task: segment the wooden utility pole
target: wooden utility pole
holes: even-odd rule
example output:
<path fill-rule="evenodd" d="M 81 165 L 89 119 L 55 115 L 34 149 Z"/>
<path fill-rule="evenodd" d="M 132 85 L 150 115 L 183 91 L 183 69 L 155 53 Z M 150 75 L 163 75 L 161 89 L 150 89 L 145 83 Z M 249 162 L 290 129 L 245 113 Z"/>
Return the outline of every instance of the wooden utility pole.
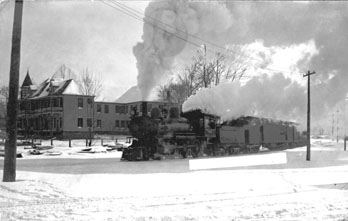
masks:
<path fill-rule="evenodd" d="M 310 161 L 310 146 L 311 148 L 310 139 L 310 75 L 316 74 L 315 73 L 313 70 L 312 74 L 309 70 L 306 75 L 305 73 L 303 76 L 303 77 L 307 77 L 308 83 L 307 93 L 308 97 L 307 104 L 307 149 L 306 160 L 309 161 Z"/>
<path fill-rule="evenodd" d="M 220 53 L 217 53 L 217 56 L 216 69 L 215 85 L 218 85 L 219 83 L 219 79 L 220 81 L 219 76 L 219 63 Z"/>
<path fill-rule="evenodd" d="M 9 89 L 9 98 L 7 106 L 7 138 L 5 146 L 5 154 L 3 176 L 3 182 L 15 182 L 16 178 L 16 166 L 17 144 L 17 123 L 18 101 L 19 76 L 20 68 L 20 52 L 21 40 L 22 20 L 23 4 L 23 0 L 15 0 L 13 28 L 12 37 L 11 62 L 10 68 Z"/>
<path fill-rule="evenodd" d="M 207 79 L 206 72 L 206 46 L 205 44 L 203 45 L 204 51 L 204 57 L 203 72 L 203 83 L 205 88 L 209 87 L 208 86 L 207 84 L 207 80 L 206 77 Z"/>
<path fill-rule="evenodd" d="M 332 113 L 332 131 L 331 135 L 332 133 L 332 138 L 331 138 L 333 142 L 334 140 L 334 113 Z"/>
<path fill-rule="evenodd" d="M 337 109 L 337 113 L 336 118 L 337 118 L 336 123 L 336 141 L 338 144 L 339 136 L 339 109 Z"/>

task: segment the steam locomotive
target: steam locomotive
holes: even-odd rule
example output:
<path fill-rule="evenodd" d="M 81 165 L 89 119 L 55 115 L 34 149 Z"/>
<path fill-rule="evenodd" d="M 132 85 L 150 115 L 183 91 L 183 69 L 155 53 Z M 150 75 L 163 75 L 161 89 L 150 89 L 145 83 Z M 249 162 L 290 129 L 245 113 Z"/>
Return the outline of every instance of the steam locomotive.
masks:
<path fill-rule="evenodd" d="M 160 109 L 154 107 L 149 113 L 147 109 L 147 102 L 143 102 L 141 106 L 142 110 L 141 116 L 135 109 L 128 126 L 131 134 L 135 139 L 130 147 L 123 150 L 122 160 L 134 161 L 139 160 L 160 159 L 166 156 L 179 157 L 196 157 L 208 155 L 221 155 L 258 152 L 261 147 L 271 149 L 278 149 L 291 148 L 305 145 L 305 137 L 296 129 L 296 124 L 289 122 L 283 122 L 253 117 L 241 117 L 232 121 L 220 122 L 220 118 L 216 116 L 204 113 L 200 110 L 191 111 L 186 113 L 180 113 L 180 107 L 175 103 L 168 104 Z"/>

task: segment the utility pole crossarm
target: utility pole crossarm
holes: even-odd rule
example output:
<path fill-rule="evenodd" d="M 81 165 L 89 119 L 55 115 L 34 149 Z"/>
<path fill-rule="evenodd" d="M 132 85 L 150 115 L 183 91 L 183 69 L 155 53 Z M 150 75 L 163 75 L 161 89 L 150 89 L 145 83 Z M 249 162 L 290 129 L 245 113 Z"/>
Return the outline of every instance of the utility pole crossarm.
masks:
<path fill-rule="evenodd" d="M 317 72 L 313 71 L 311 74 L 310 71 L 308 71 L 307 74 L 303 74 L 303 77 L 305 77 L 315 74 Z"/>

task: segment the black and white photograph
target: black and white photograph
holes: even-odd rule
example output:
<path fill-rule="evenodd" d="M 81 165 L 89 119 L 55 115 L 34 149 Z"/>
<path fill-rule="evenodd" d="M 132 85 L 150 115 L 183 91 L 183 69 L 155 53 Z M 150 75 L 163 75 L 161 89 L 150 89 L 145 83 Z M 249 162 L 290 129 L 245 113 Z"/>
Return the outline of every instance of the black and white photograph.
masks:
<path fill-rule="evenodd" d="M 241 220 L 262 221 L 300 221 L 307 220 L 348 221 L 348 1 L 304 1 L 172 0 L 0 0 L 0 221 L 34 220 L 39 221 L 129 220 L 140 221 L 237 221 Z"/>

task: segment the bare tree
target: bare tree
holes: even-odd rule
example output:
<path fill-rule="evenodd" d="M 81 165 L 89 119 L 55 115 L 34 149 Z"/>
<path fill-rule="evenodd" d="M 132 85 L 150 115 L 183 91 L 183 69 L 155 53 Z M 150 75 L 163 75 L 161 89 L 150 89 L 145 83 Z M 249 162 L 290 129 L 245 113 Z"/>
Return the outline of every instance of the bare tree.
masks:
<path fill-rule="evenodd" d="M 1 86 L 0 89 L 0 96 L 1 94 L 4 98 L 6 103 L 7 103 L 9 95 L 9 87 L 7 86 Z"/>
<path fill-rule="evenodd" d="M 7 86 L 1 86 L 0 89 L 0 123 L 0 128 L 5 128 L 6 126 L 7 109 L 7 105 L 9 94 L 9 87 Z"/>
<path fill-rule="evenodd" d="M 61 77 L 63 79 L 72 79 L 77 80 L 77 78 L 75 74 L 72 69 L 68 67 L 64 64 L 60 66 L 55 73 L 54 76 L 59 77 Z"/>
<path fill-rule="evenodd" d="M 181 104 L 186 100 L 187 96 L 186 92 L 185 85 L 179 82 L 177 83 L 171 82 L 167 84 L 162 86 L 158 89 L 158 97 L 163 100 L 170 102 L 172 102 Z"/>
<path fill-rule="evenodd" d="M 80 74 L 79 79 L 80 93 L 82 93 L 84 95 L 88 95 L 93 96 L 96 98 L 100 97 L 102 91 L 103 85 L 103 81 L 101 77 L 96 75 L 92 72 L 90 72 L 86 67 Z"/>
<path fill-rule="evenodd" d="M 177 81 L 171 81 L 167 84 L 159 88 L 158 93 L 158 97 L 164 100 L 168 100 L 168 94 L 170 94 L 170 101 L 181 104 L 190 96 L 196 93 L 198 90 L 202 88 L 220 84 L 221 81 L 230 82 L 242 79 L 251 65 L 251 58 L 245 55 L 241 47 L 234 46 L 236 47 L 230 47 L 225 54 L 221 53 L 216 53 L 213 58 L 207 58 L 205 48 L 198 48 L 196 55 L 192 59 L 192 63 L 185 68 L 177 77 Z"/>
<path fill-rule="evenodd" d="M 80 73 L 79 80 L 79 89 L 81 94 L 91 96 L 93 96 L 96 100 L 101 94 L 103 86 L 103 82 L 101 76 L 98 76 L 91 72 L 86 68 Z M 94 101 L 91 100 L 90 102 L 87 102 L 87 107 L 86 109 L 87 113 L 87 117 L 91 119 L 91 123 L 93 124 L 89 126 L 88 141 L 88 145 L 91 146 L 92 144 L 94 131 L 93 129 L 96 124 L 97 120 L 94 116 Z"/>
<path fill-rule="evenodd" d="M 236 45 L 233 46 L 229 46 L 227 50 L 230 59 L 226 62 L 226 70 L 224 76 L 223 76 L 225 80 L 233 81 L 238 80 L 240 80 L 245 77 L 248 70 L 253 66 L 252 63 L 252 58 L 249 54 L 248 56 L 245 50 L 240 46 Z"/>

